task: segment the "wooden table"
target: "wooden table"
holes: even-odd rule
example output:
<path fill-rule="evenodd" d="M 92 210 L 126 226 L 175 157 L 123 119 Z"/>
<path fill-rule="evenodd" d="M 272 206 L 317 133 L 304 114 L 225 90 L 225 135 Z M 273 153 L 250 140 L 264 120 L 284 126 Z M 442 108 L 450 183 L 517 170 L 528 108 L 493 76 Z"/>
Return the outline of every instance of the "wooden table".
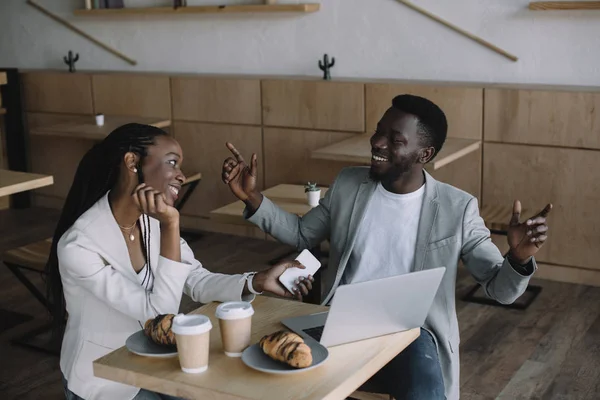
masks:
<path fill-rule="evenodd" d="M 312 209 L 307 203 L 303 185 L 281 184 L 263 191 L 262 194 L 267 197 L 284 210 L 297 215 L 302 216 Z M 493 231 L 507 231 L 512 214 L 512 205 L 505 206 L 497 205 L 486 205 L 481 207 L 480 214 L 488 228 Z M 220 208 L 211 211 L 210 218 L 223 223 L 239 225 L 252 225 L 244 219 L 242 214 L 245 206 L 242 201 L 236 201 Z M 322 186 L 321 191 L 321 198 L 327 193 L 328 188 Z M 525 217 L 528 217 L 529 210 L 523 209 L 521 214 Z"/>
<path fill-rule="evenodd" d="M 53 176 L 6 170 L 0 168 L 0 197 L 6 196 L 43 187 L 53 185 Z"/>
<path fill-rule="evenodd" d="M 355 137 L 325 147 L 312 152 L 311 157 L 317 159 L 363 164 L 371 164 L 371 156 L 370 134 L 362 134 Z M 478 140 L 453 138 L 447 138 L 439 154 L 435 157 L 433 161 L 426 165 L 427 170 L 437 170 L 450 163 L 466 155 L 479 149 L 482 141 Z"/>
<path fill-rule="evenodd" d="M 209 369 L 204 373 L 197 375 L 182 373 L 177 358 L 155 359 L 134 355 L 123 347 L 95 361 L 94 366 L 95 376 L 167 394 L 191 399 L 232 400 L 254 399 L 269 400 L 342 400 L 352 393 L 419 336 L 420 330 L 416 329 L 330 348 L 330 357 L 320 368 L 300 374 L 288 376 L 271 375 L 250 369 L 238 358 L 229 358 L 223 353 L 218 322 L 214 316 L 217 304 L 212 303 L 193 312 L 204 314 L 211 318 L 213 326 L 210 337 Z M 326 307 L 260 296 L 253 303 L 255 310 L 252 326 L 252 343 L 257 343 L 262 336 L 283 328 L 279 321 L 286 317 L 303 315 L 323 311 Z"/>
<path fill-rule="evenodd" d="M 263 194 L 284 210 L 297 215 L 302 216 L 312 209 L 308 204 L 303 185 L 280 184 L 261 192 Z M 210 212 L 210 218 L 219 222 L 236 225 L 253 225 L 244 219 L 242 214 L 245 206 L 242 201 L 236 201 L 220 208 L 214 210 Z M 329 188 L 321 187 L 321 197 L 322 199 Z"/>
<path fill-rule="evenodd" d="M 163 128 L 171 126 L 171 120 L 167 119 L 136 117 L 110 116 L 105 116 L 104 126 L 97 126 L 93 115 L 88 117 L 75 117 L 71 121 L 48 126 L 42 126 L 34 128 L 30 130 L 30 135 L 39 135 L 96 140 L 102 140 L 116 128 L 125 124 L 134 122 L 154 126 L 158 128 Z"/>

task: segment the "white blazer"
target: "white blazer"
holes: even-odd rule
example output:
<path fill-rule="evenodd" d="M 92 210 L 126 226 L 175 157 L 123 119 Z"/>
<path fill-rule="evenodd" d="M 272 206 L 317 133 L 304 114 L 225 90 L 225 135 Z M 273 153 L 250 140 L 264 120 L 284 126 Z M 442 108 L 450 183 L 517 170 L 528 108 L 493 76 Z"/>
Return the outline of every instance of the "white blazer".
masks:
<path fill-rule="evenodd" d="M 246 275 L 227 275 L 208 272 L 195 258 L 192 251 L 185 241 L 181 239 L 181 262 L 176 262 L 160 256 L 160 226 L 157 220 L 150 218 L 150 259 L 154 277 L 153 287 L 147 289 L 141 285 L 141 280 L 132 267 L 124 237 L 111 211 L 107 193 L 75 222 L 73 226 L 61 237 L 57 247 L 60 272 L 68 315 L 68 319 L 61 349 L 60 366 L 72 392 L 85 399 L 132 399 L 139 392 L 138 388 L 94 377 L 92 362 L 124 345 L 127 337 L 141 329 L 146 320 L 165 313 L 177 313 L 183 292 L 187 294 L 196 302 L 205 303 L 241 300 L 252 301 L 254 296 L 242 296 Z"/>

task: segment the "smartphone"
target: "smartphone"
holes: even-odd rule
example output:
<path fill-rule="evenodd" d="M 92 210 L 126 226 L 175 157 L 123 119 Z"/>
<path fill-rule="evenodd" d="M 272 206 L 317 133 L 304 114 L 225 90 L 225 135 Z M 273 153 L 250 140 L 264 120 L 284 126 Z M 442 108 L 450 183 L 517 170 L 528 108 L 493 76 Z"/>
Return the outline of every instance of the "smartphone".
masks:
<path fill-rule="evenodd" d="M 296 259 L 299 262 L 305 267 L 305 269 L 297 268 L 298 267 L 288 268 L 279 278 L 279 280 L 290 293 L 294 294 L 293 289 L 295 285 L 295 281 L 301 277 L 306 277 L 309 275 L 313 276 L 321 266 L 320 262 L 309 250 L 305 249 L 300 253 Z"/>

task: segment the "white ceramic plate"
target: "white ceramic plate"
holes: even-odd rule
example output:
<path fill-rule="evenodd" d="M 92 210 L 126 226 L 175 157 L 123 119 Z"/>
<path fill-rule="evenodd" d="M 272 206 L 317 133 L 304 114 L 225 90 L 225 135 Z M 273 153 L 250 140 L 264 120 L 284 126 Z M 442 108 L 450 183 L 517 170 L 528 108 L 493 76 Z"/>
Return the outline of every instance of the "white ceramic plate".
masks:
<path fill-rule="evenodd" d="M 329 353 L 327 349 L 319 343 L 315 341 L 306 341 L 306 343 L 311 349 L 313 359 L 313 363 L 310 367 L 302 368 L 295 368 L 281 362 L 275 361 L 264 353 L 258 344 L 255 344 L 247 348 L 242 355 L 242 361 L 250 368 L 263 372 L 273 374 L 296 374 L 305 372 L 316 368 L 322 365 L 329 357 Z"/>
<path fill-rule="evenodd" d="M 176 346 L 167 346 L 159 345 L 155 343 L 145 335 L 143 330 L 140 330 L 129 337 L 126 341 L 126 346 L 128 350 L 135 354 L 143 356 L 163 358 L 174 357 L 178 355 Z"/>

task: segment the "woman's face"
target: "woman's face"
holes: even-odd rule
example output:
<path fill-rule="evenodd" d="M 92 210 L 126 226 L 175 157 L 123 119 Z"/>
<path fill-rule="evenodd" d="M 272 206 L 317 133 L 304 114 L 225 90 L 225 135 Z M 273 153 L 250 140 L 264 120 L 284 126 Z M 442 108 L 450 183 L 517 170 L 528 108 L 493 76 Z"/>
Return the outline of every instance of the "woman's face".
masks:
<path fill-rule="evenodd" d="M 185 180 L 185 177 L 181 170 L 181 165 L 183 161 L 183 157 L 182 150 L 178 142 L 170 136 L 158 136 L 155 140 L 155 144 L 147 149 L 148 153 L 143 162 L 142 168 L 144 179 L 146 184 L 164 193 L 167 204 L 173 206 L 178 197 L 178 194 Z"/>

